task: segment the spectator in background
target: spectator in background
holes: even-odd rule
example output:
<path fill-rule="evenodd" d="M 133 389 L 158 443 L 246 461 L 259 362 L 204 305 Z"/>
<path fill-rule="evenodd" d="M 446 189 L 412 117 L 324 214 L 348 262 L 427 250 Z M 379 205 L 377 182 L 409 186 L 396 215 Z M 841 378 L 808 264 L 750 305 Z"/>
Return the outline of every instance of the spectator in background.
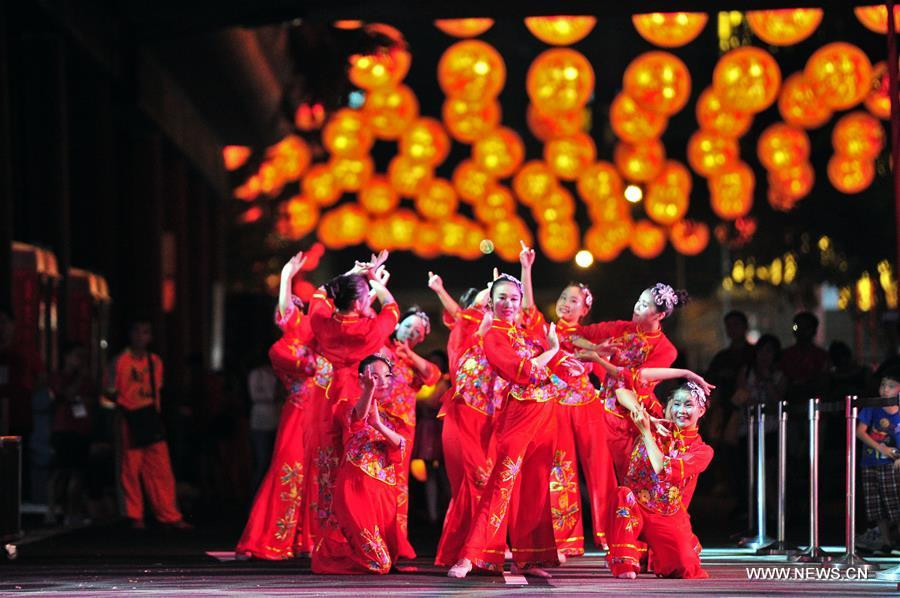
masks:
<path fill-rule="evenodd" d="M 828 351 L 831 364 L 828 389 L 829 399 L 834 400 L 840 400 L 849 395 L 864 396 L 871 382 L 871 371 L 866 367 L 859 364 L 854 358 L 850 346 L 841 341 L 835 341 L 830 344 Z"/>
<path fill-rule="evenodd" d="M 252 485 L 252 492 L 255 493 L 271 461 L 275 438 L 279 417 L 278 397 L 280 386 L 271 365 L 266 361 L 249 372 L 247 380 L 247 384 L 251 405 L 249 421 L 250 437 L 253 454 Z"/>
<path fill-rule="evenodd" d="M 794 402 L 798 402 L 806 400 L 814 396 L 821 396 L 827 382 L 827 376 L 829 365 L 829 355 L 825 350 L 815 344 L 814 340 L 818 330 L 819 322 L 818 318 L 810 312 L 801 312 L 795 315 L 793 322 L 793 332 L 796 343 L 783 351 L 781 359 L 781 368 L 787 378 L 787 400 Z"/>
<path fill-rule="evenodd" d="M 52 471 L 49 484 L 48 521 L 55 522 L 58 508 L 62 506 L 63 522 L 65 526 L 77 525 L 86 522 L 87 508 L 85 496 L 92 432 L 92 418 L 97 408 L 98 395 L 88 369 L 87 354 L 84 346 L 76 343 L 68 345 L 63 351 L 63 369 L 51 379 L 52 401 L 52 424 L 51 443 L 53 451 Z"/>

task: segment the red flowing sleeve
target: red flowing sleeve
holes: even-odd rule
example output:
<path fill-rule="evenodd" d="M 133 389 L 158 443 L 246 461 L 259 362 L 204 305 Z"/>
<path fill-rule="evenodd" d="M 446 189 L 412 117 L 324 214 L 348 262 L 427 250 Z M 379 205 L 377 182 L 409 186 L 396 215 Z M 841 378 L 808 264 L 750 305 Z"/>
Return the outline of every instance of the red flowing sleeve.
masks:
<path fill-rule="evenodd" d="M 645 368 L 666 368 L 671 367 L 677 357 L 677 349 L 665 336 L 661 336 L 657 343 L 652 348 L 642 366 Z"/>
<path fill-rule="evenodd" d="M 536 365 L 530 357 L 520 357 L 514 350 L 505 330 L 492 327 L 484 337 L 484 349 L 487 360 L 491 367 L 502 377 L 507 380 L 520 385 L 535 385 L 549 378 L 549 368 Z"/>
<path fill-rule="evenodd" d="M 447 310 L 443 310 L 441 317 L 442 322 L 448 329 L 452 330 L 458 322 L 458 319 L 453 317 Z"/>
<path fill-rule="evenodd" d="M 666 455 L 663 459 L 663 468 L 659 474 L 660 479 L 664 479 L 675 485 L 680 485 L 688 478 L 702 473 L 709 465 L 713 457 L 714 452 L 712 448 L 704 442 L 696 441 L 685 452 L 676 457 Z"/>

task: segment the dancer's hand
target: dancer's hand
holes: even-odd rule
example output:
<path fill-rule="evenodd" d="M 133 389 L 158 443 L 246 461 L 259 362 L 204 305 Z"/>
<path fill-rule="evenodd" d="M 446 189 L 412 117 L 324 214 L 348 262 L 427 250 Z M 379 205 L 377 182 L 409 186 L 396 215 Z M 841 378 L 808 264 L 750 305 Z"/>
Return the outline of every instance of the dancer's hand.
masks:
<path fill-rule="evenodd" d="M 551 323 L 548 330 L 547 335 L 547 340 L 549 345 L 548 350 L 558 350 L 560 345 L 556 328 L 555 323 Z"/>
<path fill-rule="evenodd" d="M 378 381 L 372 367 L 367 367 L 363 372 L 360 378 L 360 385 L 363 392 L 372 392 L 377 382 Z"/>
<path fill-rule="evenodd" d="M 484 315 L 477 331 L 477 335 L 483 337 L 485 336 L 492 326 L 493 318 L 492 314 L 487 311 Z"/>
<path fill-rule="evenodd" d="M 573 356 L 568 356 L 563 360 L 562 364 L 568 371 L 569 375 L 574 376 L 580 376 L 584 374 L 586 370 L 584 365 L 577 359 Z"/>
<path fill-rule="evenodd" d="M 577 336 L 573 336 L 571 341 L 574 346 L 587 351 L 596 351 L 597 345 L 580 336 L 575 335 Z"/>
<path fill-rule="evenodd" d="M 499 269 L 495 267 L 494 269 L 493 267 L 493 271 L 492 275 L 493 275 L 492 281 L 496 281 L 500 276 L 500 274 Z"/>
<path fill-rule="evenodd" d="M 473 301 L 472 307 L 482 309 L 487 305 L 490 295 L 490 284 L 485 288 L 478 292 Z"/>
<path fill-rule="evenodd" d="M 300 271 L 305 263 L 307 258 L 303 251 L 300 251 L 287 262 L 282 270 L 290 276 L 293 276 Z"/>
<path fill-rule="evenodd" d="M 631 412 L 631 418 L 640 432 L 643 434 L 649 433 L 651 428 L 650 416 L 643 407 L 639 407 Z"/>
<path fill-rule="evenodd" d="M 654 427 L 657 435 L 661 437 L 668 437 L 672 435 L 669 430 L 664 424 L 665 420 L 659 418 L 651 417 L 650 416 L 650 420 Z"/>
<path fill-rule="evenodd" d="M 523 269 L 530 269 L 533 265 L 536 255 L 534 249 L 529 247 L 525 244 L 523 240 L 520 240 L 520 244 L 522 249 L 519 255 L 521 265 Z"/>
<path fill-rule="evenodd" d="M 370 269 L 370 282 L 378 282 L 382 286 L 386 287 L 388 282 L 390 278 L 390 273 L 383 265 L 379 265 L 374 271 Z"/>
<path fill-rule="evenodd" d="M 708 397 L 711 394 L 712 390 L 716 388 L 716 387 L 708 382 L 701 376 L 693 372 L 691 372 L 685 377 L 690 381 L 694 383 L 699 386 Z"/>
<path fill-rule="evenodd" d="M 441 277 L 430 271 L 428 273 L 428 282 L 427 284 L 430 289 L 436 292 L 444 291 L 443 283 Z"/>
<path fill-rule="evenodd" d="M 395 351 L 398 357 L 407 361 L 411 361 L 413 352 L 406 341 L 397 343 Z"/>
<path fill-rule="evenodd" d="M 583 362 L 598 362 L 600 357 L 596 352 L 590 350 L 584 349 L 579 349 L 574 353 L 574 357 L 579 360 Z"/>

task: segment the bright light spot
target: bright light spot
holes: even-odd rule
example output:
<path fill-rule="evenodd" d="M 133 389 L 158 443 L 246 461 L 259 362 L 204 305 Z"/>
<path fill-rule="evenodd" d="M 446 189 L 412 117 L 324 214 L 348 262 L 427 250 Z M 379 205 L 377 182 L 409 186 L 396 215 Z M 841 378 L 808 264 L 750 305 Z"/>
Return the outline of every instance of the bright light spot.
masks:
<path fill-rule="evenodd" d="M 629 184 L 625 189 L 624 193 L 626 200 L 632 203 L 636 203 L 642 200 L 643 196 L 643 190 L 638 186 L 633 184 Z"/>
<path fill-rule="evenodd" d="M 356 89 L 355 91 L 350 92 L 348 100 L 348 104 L 350 108 L 356 109 L 361 108 L 365 101 L 365 93 Z"/>
<path fill-rule="evenodd" d="M 822 236 L 818 241 L 818 246 L 821 251 L 827 251 L 831 244 L 831 242 L 828 236 Z"/>
<path fill-rule="evenodd" d="M 479 247 L 480 251 L 484 254 L 491 254 L 494 250 L 494 245 L 492 241 L 488 239 L 483 239 L 480 243 Z"/>
<path fill-rule="evenodd" d="M 582 268 L 587 268 L 593 264 L 594 260 L 593 255 L 589 251 L 585 250 L 581 250 L 577 252 L 575 257 L 575 261 L 578 266 Z"/>

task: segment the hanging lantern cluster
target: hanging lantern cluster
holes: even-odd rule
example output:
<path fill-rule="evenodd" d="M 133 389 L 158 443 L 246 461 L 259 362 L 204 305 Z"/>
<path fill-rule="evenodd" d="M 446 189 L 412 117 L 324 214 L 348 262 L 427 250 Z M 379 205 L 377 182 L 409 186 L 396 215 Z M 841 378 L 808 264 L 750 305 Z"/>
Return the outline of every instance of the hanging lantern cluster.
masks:
<path fill-rule="evenodd" d="M 874 180 L 875 172 L 875 159 L 884 148 L 885 136 L 882 124 L 878 119 L 864 111 L 854 111 L 843 116 L 836 123 L 832 133 L 832 143 L 835 153 L 829 160 L 827 170 L 829 179 L 835 188 L 846 194 L 856 194 L 868 188 Z"/>
<path fill-rule="evenodd" d="M 813 34 L 823 19 L 824 11 L 818 8 L 810 8 L 806 9 L 781 9 L 754 11 L 747 11 L 746 18 L 748 25 L 753 33 L 768 44 L 776 46 L 787 46 L 796 44 L 803 41 Z"/>
<path fill-rule="evenodd" d="M 759 137 L 757 145 L 757 154 L 761 164 L 768 170 L 768 201 L 773 208 L 782 211 L 789 211 L 799 201 L 811 192 L 814 181 L 814 171 L 809 161 L 811 147 L 808 136 L 803 129 L 781 122 L 768 126 Z"/>
<path fill-rule="evenodd" d="M 645 40 L 659 47 L 671 48 L 684 46 L 694 40 L 702 31 L 707 23 L 708 16 L 704 13 L 678 12 L 637 14 L 631 17 L 636 30 Z"/>

